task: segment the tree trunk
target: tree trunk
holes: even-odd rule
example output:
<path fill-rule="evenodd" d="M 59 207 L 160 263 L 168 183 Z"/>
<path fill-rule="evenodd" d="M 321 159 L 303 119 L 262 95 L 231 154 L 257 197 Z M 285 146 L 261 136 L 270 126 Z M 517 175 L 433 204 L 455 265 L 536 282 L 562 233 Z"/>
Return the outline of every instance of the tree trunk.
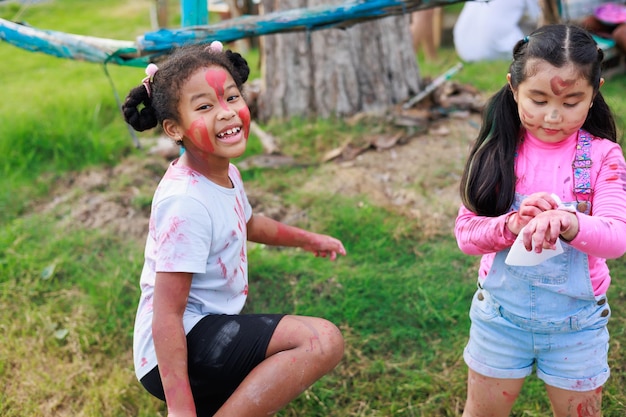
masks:
<path fill-rule="evenodd" d="M 405 101 L 421 89 L 421 81 L 409 29 L 409 14 L 398 16 L 393 16 L 357 24 L 346 29 L 331 29 L 264 36 L 261 40 L 261 69 L 263 81 L 259 97 L 259 119 L 263 121 L 274 118 L 282 119 L 296 116 L 311 117 L 349 116 L 359 112 L 383 112 L 391 106 Z M 261 13 L 327 4 L 330 0 L 261 0 Z"/>

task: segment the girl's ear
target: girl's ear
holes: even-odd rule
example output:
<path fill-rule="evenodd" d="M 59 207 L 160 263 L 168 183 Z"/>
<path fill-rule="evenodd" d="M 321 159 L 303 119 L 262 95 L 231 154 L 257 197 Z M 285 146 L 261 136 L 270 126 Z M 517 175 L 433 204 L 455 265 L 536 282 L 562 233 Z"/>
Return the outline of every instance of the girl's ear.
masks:
<path fill-rule="evenodd" d="M 508 85 L 513 95 L 515 102 L 517 102 L 517 92 L 513 87 L 511 83 L 511 74 L 509 73 L 508 72 L 506 77 Z"/>
<path fill-rule="evenodd" d="M 605 79 L 604 78 L 600 78 L 598 87 L 598 91 L 601 88 L 605 81 Z M 597 91 L 596 91 L 593 96 L 591 101 L 590 108 L 593 106 L 593 102 L 595 101 L 597 93 Z"/>
<path fill-rule="evenodd" d="M 165 119 L 162 123 L 163 131 L 164 129 L 165 134 L 173 140 L 177 142 L 182 141 L 183 135 L 180 127 L 177 123 L 170 119 Z"/>

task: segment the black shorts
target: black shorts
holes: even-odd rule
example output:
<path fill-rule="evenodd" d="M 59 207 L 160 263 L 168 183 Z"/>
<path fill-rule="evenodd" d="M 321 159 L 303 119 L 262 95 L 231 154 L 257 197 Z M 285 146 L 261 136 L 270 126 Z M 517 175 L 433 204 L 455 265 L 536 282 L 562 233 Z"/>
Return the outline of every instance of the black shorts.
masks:
<path fill-rule="evenodd" d="M 212 416 L 230 396 L 249 373 L 265 359 L 268 345 L 279 322 L 284 316 L 283 314 L 247 315 L 208 315 L 200 320 L 187 335 L 188 363 L 188 370 L 191 388 L 196 406 L 198 416 Z M 141 379 L 142 385 L 154 396 L 165 401 L 161 379 L 157 366 Z"/>

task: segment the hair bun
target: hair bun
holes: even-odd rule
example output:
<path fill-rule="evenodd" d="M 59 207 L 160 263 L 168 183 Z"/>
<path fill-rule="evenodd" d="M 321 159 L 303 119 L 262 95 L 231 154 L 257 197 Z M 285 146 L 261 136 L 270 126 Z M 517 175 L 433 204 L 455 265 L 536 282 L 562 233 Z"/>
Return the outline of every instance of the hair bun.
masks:
<path fill-rule="evenodd" d="M 137 131 L 144 131 L 157 126 L 158 121 L 149 96 L 143 84 L 132 89 L 122 106 L 122 112 L 126 122 Z"/>
<path fill-rule="evenodd" d="M 233 65 L 234 70 L 236 71 L 239 78 L 240 78 L 241 84 L 245 83 L 247 81 L 250 71 L 247 61 L 238 53 L 230 50 L 226 50 L 226 56 Z"/>

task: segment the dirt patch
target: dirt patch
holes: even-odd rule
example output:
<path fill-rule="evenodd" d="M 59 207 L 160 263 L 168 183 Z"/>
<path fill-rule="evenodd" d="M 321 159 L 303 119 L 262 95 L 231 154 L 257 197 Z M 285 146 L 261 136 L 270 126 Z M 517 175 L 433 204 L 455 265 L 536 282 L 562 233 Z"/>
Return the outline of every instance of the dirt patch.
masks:
<path fill-rule="evenodd" d="M 439 120 L 431 124 L 427 132 L 409 138 L 408 142 L 382 151 L 370 151 L 362 154 L 350 161 L 322 165 L 304 188 L 313 192 L 337 194 L 348 196 L 362 196 L 372 203 L 403 214 L 415 221 L 419 222 L 425 234 L 449 233 L 460 204 L 459 191 L 459 182 L 464 162 L 471 143 L 475 138 L 480 120 L 476 113 L 459 118 L 451 117 Z"/>
<path fill-rule="evenodd" d="M 57 180 L 46 201 L 35 203 L 33 210 L 50 214 L 57 219 L 61 228 L 67 228 L 77 226 L 90 229 L 106 229 L 122 234 L 130 239 L 144 239 L 148 229 L 148 222 L 150 211 L 150 202 L 155 189 L 168 164 L 167 160 L 157 155 L 127 157 L 114 167 L 106 168 L 89 169 L 76 173 L 70 173 Z"/>
<path fill-rule="evenodd" d="M 453 114 L 430 123 L 426 131 L 407 138 L 404 142 L 383 150 L 369 150 L 348 161 L 332 160 L 319 166 L 302 189 L 317 194 L 336 194 L 367 199 L 371 203 L 399 212 L 419 223 L 425 234 L 450 233 L 459 203 L 458 184 L 462 168 L 470 143 L 475 137 L 480 120 L 478 114 L 466 112 L 457 117 Z M 48 198 L 33 205 L 34 211 L 52 214 L 63 227 L 77 226 L 94 229 L 108 229 L 143 243 L 147 230 L 152 195 L 169 162 L 165 156 L 147 151 L 142 155 L 135 155 L 122 161 L 115 167 L 104 169 L 90 169 L 65 176 L 56 182 Z M 285 207 L 280 196 L 255 187 L 247 190 L 254 210 L 289 224 L 299 214 L 292 208 Z M 143 149 L 159 149 L 164 147 L 151 143 Z"/>

